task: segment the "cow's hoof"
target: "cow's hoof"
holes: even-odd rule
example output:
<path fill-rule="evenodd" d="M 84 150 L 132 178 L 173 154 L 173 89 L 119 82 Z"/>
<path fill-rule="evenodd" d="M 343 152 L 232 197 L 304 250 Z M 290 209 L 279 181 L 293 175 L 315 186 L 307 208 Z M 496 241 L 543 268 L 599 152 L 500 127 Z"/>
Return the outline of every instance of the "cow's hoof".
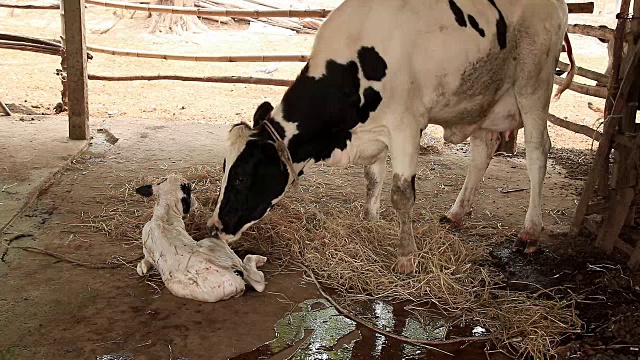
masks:
<path fill-rule="evenodd" d="M 452 219 L 446 215 L 440 216 L 439 223 L 449 228 L 454 229 L 461 229 L 462 227 L 462 221 L 457 221 Z"/>
<path fill-rule="evenodd" d="M 514 249 L 520 250 L 527 254 L 535 253 L 538 249 L 538 239 L 530 234 L 526 232 L 522 232 L 515 241 L 513 245 Z"/>
<path fill-rule="evenodd" d="M 398 273 L 405 274 L 414 274 L 416 270 L 416 268 L 415 259 L 411 256 L 400 256 L 396 264 L 396 269 Z"/>

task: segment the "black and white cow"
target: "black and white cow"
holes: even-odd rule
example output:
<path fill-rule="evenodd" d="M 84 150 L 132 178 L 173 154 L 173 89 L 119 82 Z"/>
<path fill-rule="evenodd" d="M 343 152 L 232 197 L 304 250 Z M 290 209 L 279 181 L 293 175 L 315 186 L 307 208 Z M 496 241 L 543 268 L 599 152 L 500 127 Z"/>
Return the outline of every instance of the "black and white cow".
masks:
<path fill-rule="evenodd" d="M 541 212 L 542 189 L 550 143 L 546 125 L 553 84 L 553 78 L 567 26 L 568 11 L 564 0 L 345 0 L 331 15 L 318 32 L 309 61 L 276 108 L 266 101 L 256 109 L 252 126 L 242 122 L 231 128 L 220 193 L 213 215 L 208 224 L 219 238 L 229 242 L 238 239 L 243 231 L 260 219 L 281 199 L 296 177 L 312 164 L 322 161 L 331 165 L 364 164 L 367 187 L 366 214 L 369 220 L 377 219 L 388 150 L 393 170 L 391 199 L 400 223 L 397 271 L 408 274 L 416 271 L 412 254 L 416 251 L 412 228 L 412 211 L 415 199 L 415 179 L 421 133 L 430 122 L 443 126 L 445 140 L 455 144 L 471 139 L 471 163 L 465 183 L 447 217 L 458 226 L 471 209 L 474 195 L 501 136 L 524 126 L 527 163 L 531 184 L 530 204 L 517 246 L 534 252 L 543 227 Z M 281 138 L 286 146 L 284 152 L 276 146 Z"/>

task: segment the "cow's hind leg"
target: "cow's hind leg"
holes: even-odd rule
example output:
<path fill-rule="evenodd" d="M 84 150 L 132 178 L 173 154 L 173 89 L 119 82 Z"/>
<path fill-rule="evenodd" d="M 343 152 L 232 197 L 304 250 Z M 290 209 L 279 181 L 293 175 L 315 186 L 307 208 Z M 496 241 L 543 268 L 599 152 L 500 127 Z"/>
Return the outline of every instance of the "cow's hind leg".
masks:
<path fill-rule="evenodd" d="M 527 169 L 530 180 L 530 199 L 523 230 L 516 241 L 514 247 L 522 249 L 528 254 L 537 250 L 538 242 L 543 228 L 541 204 L 542 202 L 542 192 L 543 184 L 546 173 L 547 159 L 551 146 L 547 128 L 547 111 L 544 106 L 528 99 L 520 103 L 525 130 L 525 141 Z M 544 99 L 540 99 L 542 104 L 544 104 Z"/>
<path fill-rule="evenodd" d="M 412 213 L 415 202 L 415 178 L 420 136 L 419 130 L 414 131 L 397 131 L 392 134 L 391 145 L 391 159 L 393 171 L 393 182 L 391 192 L 392 204 L 397 213 L 400 227 L 397 269 L 398 272 L 405 274 L 410 274 L 415 272 L 415 260 L 413 255 L 417 250 L 414 238 L 412 226 Z"/>
<path fill-rule="evenodd" d="M 374 163 L 365 167 L 366 191 L 366 198 L 365 215 L 368 221 L 379 221 L 379 212 L 382 189 L 386 167 L 387 150 L 384 150 Z"/>
<path fill-rule="evenodd" d="M 500 141 L 500 135 L 496 132 L 492 132 L 484 130 L 477 130 L 470 136 L 471 156 L 468 172 L 463 186 L 454 204 L 445 217 L 457 227 L 461 227 L 464 216 L 471 211 L 477 187 L 483 177 L 497 147 Z"/>

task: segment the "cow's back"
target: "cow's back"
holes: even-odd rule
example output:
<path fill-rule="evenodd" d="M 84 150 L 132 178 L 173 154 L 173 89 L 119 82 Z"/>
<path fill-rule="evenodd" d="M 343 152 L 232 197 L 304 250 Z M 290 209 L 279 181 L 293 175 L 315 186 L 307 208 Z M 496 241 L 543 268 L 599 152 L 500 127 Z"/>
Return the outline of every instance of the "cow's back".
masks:
<path fill-rule="evenodd" d="M 379 0 L 346 0 L 329 18 L 317 34 L 309 65 L 309 75 L 318 77 L 324 74 L 326 61 L 334 60 L 343 64 L 351 61 L 362 46 L 374 47 L 389 67 L 382 81 L 368 83 L 382 93 L 383 101 L 378 113 L 382 117 L 404 111 L 438 124 L 446 124 L 452 121 L 471 121 L 489 110 L 505 90 L 512 86 L 516 78 L 519 46 L 523 39 L 536 41 L 536 30 L 530 26 L 545 28 L 547 22 L 550 30 L 567 19 L 560 14 L 566 7 L 563 0 L 438 0 L 434 1 L 414 0 L 395 1 Z M 559 33 L 554 35 L 560 42 L 563 34 Z M 374 122 L 385 120 L 372 118 Z"/>

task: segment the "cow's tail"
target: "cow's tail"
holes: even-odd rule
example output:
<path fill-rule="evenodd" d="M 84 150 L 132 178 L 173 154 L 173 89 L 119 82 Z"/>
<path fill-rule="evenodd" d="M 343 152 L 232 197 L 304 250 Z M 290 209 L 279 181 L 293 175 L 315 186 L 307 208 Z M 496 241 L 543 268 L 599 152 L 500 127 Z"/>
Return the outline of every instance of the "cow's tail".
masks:
<path fill-rule="evenodd" d="M 569 88 L 573 80 L 576 71 L 576 67 L 573 55 L 572 48 L 568 34 L 569 33 L 565 33 L 564 38 L 564 42 L 566 46 L 566 50 L 569 60 L 570 64 L 570 68 L 564 81 L 560 87 L 558 88 L 554 97 L 555 99 L 559 99 L 562 93 Z"/>

